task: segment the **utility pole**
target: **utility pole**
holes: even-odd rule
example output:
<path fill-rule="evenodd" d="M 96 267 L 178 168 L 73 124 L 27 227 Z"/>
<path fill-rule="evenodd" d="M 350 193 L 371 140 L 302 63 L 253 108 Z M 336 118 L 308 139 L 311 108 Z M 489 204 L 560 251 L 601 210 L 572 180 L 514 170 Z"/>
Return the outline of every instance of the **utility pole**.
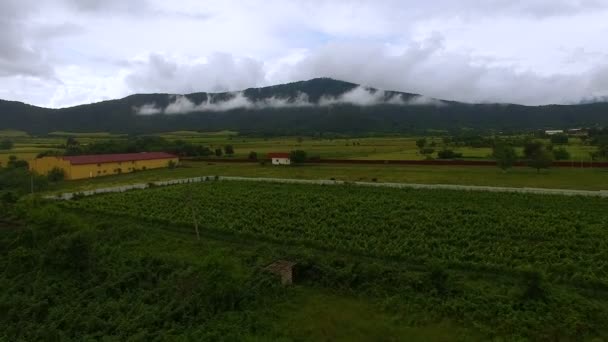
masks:
<path fill-rule="evenodd" d="M 193 203 L 192 193 L 189 189 L 187 197 L 187 201 L 190 207 L 191 211 L 192 218 L 196 235 L 197 236 L 197 240 L 200 240 L 200 236 L 198 226 L 198 221 L 196 216 L 195 209 Z"/>

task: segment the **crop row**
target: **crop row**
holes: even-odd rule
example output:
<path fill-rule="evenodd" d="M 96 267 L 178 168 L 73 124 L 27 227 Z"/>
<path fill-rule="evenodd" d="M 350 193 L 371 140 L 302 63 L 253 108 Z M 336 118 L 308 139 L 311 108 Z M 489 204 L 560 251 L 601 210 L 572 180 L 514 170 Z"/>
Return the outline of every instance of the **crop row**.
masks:
<path fill-rule="evenodd" d="M 110 214 L 116 214 L 180 225 L 191 224 L 193 210 L 201 228 L 289 243 L 380 257 L 400 259 L 418 263 L 442 263 L 501 269 L 531 268 L 541 270 L 554 279 L 570 281 L 587 280 L 608 282 L 608 200 L 600 198 L 474 192 L 442 190 L 387 189 L 355 186 L 334 186 L 233 182 L 214 182 L 183 185 L 95 196 L 65 203 L 70 207 Z"/>

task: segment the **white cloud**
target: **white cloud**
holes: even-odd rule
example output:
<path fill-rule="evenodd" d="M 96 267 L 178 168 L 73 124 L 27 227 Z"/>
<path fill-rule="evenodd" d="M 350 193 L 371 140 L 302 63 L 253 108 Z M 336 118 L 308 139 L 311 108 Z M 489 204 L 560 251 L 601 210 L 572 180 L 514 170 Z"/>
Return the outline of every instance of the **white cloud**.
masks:
<path fill-rule="evenodd" d="M 250 100 L 241 92 L 232 93 L 228 100 L 217 99 L 215 94 L 209 95 L 205 101 L 197 105 L 186 96 L 182 95 L 173 96 L 173 100 L 163 109 L 152 103 L 146 104 L 140 107 L 133 108 L 134 113 L 139 115 L 174 114 L 186 114 L 194 112 L 223 112 L 238 109 L 249 109 L 256 110 L 274 108 L 321 107 L 336 105 L 346 105 L 369 106 L 382 104 L 408 106 L 423 106 L 430 105 L 439 106 L 444 105 L 441 101 L 417 95 L 406 100 L 401 94 L 388 93 L 383 90 L 378 90 L 359 86 L 336 97 L 324 96 L 316 103 L 310 101 L 308 95 L 304 93 L 298 93 L 294 98 L 286 98 L 272 97 L 255 101 Z"/>
<path fill-rule="evenodd" d="M 608 95 L 605 75 L 608 68 L 608 45 L 602 43 L 608 33 L 608 1 L 598 0 L 433 0 L 320 0 L 294 1 L 272 0 L 179 1 L 143 0 L 126 1 L 116 0 L 2 0 L 0 8 L 0 97 L 55 107 L 125 96 L 137 92 L 187 93 L 202 91 L 228 91 L 324 76 L 347 80 L 379 88 L 424 94 L 429 97 L 470 101 L 495 101 L 531 104 L 566 103 Z M 351 100 L 365 104 L 375 99 L 361 92 Z M 283 99 L 274 99 L 274 106 L 287 105 Z"/>

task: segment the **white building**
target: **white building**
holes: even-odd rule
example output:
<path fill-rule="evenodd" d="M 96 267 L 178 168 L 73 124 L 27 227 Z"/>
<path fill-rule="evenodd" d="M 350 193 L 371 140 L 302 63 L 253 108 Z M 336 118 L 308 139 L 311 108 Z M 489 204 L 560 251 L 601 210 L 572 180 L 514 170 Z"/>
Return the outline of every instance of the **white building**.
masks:
<path fill-rule="evenodd" d="M 545 130 L 545 134 L 548 135 L 562 134 L 565 132 L 562 130 Z"/>
<path fill-rule="evenodd" d="M 290 165 L 290 154 L 288 153 L 269 153 L 267 158 L 271 159 L 273 165 Z"/>

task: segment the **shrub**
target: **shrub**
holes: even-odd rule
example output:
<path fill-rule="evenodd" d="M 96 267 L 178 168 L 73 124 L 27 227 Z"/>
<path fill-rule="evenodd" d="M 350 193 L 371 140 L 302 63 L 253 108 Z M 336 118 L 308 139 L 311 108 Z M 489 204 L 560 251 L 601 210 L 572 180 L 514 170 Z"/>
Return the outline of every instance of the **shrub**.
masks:
<path fill-rule="evenodd" d="M 54 168 L 50 170 L 47 176 L 48 180 L 52 182 L 59 182 L 64 180 L 65 178 L 65 172 L 62 168 L 55 167 Z"/>
<path fill-rule="evenodd" d="M 444 149 L 438 152 L 438 158 L 441 159 L 451 159 L 460 158 L 462 157 L 462 153 L 457 153 L 450 149 Z"/>
<path fill-rule="evenodd" d="M 557 160 L 569 160 L 570 158 L 571 157 L 569 152 L 563 147 L 558 147 L 560 148 L 555 149 L 552 151 L 554 159 Z"/>

